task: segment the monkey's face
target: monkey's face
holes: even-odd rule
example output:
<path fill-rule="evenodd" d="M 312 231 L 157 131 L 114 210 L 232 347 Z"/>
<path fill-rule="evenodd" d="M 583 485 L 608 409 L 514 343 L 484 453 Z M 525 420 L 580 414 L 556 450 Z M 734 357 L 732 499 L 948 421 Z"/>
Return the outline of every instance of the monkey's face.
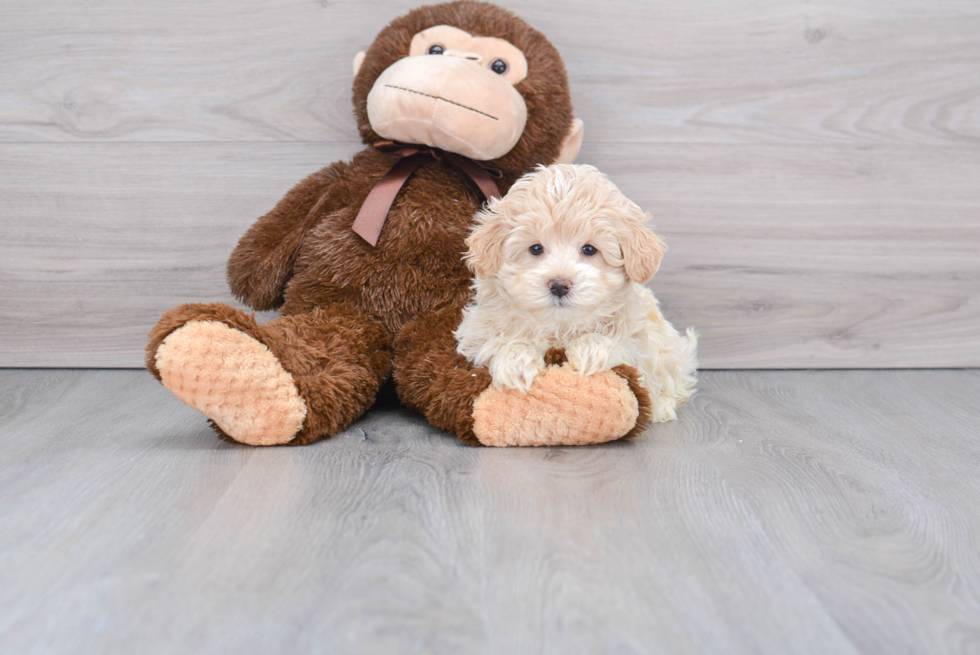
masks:
<path fill-rule="evenodd" d="M 395 141 L 424 144 L 478 160 L 491 160 L 505 155 L 516 145 L 524 131 L 527 118 L 525 98 L 513 87 L 527 76 L 528 64 L 523 52 L 507 41 L 499 38 L 473 36 L 465 31 L 448 25 L 439 25 L 419 32 L 412 39 L 409 54 L 384 70 L 375 82 L 367 98 L 367 113 L 371 126 L 378 135 Z"/>
<path fill-rule="evenodd" d="M 354 111 L 362 141 L 368 144 L 384 139 L 423 144 L 488 162 L 503 171 L 497 186 L 504 192 L 516 179 L 539 164 L 574 161 L 583 137 L 582 121 L 573 118 L 565 67 L 552 43 L 511 12 L 486 2 L 458 0 L 416 8 L 391 22 L 376 37 L 367 51 L 355 56 L 353 92 Z"/>

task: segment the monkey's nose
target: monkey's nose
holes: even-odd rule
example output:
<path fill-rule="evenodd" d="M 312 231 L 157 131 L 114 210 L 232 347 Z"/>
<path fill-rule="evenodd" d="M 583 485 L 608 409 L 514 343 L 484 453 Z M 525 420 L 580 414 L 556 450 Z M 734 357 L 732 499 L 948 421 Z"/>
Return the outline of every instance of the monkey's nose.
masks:
<path fill-rule="evenodd" d="M 572 284 L 570 280 L 566 279 L 553 279 L 549 281 L 550 293 L 554 296 L 560 298 L 568 294 Z"/>
<path fill-rule="evenodd" d="M 443 51 L 443 55 L 456 57 L 462 59 L 474 62 L 478 64 L 482 64 L 483 58 L 480 54 L 472 52 L 450 49 Z"/>

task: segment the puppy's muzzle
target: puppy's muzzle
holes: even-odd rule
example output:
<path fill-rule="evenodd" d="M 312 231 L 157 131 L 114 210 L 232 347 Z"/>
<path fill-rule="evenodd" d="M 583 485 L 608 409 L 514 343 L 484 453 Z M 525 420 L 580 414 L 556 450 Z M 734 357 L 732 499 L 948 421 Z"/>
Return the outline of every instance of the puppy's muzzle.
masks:
<path fill-rule="evenodd" d="M 567 279 L 553 279 L 549 281 L 550 294 L 558 298 L 562 298 L 568 294 L 572 285 L 571 281 Z"/>

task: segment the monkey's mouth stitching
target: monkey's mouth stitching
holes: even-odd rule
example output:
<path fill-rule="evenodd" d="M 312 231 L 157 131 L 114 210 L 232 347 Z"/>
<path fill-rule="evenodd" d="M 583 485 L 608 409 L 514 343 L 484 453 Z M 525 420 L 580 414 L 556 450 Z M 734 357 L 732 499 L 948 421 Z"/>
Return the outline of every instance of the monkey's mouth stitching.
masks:
<path fill-rule="evenodd" d="M 433 95 L 407 88 L 388 84 L 384 87 L 408 92 L 443 101 L 448 103 L 468 110 L 489 118 L 495 121 L 499 120 L 498 118 L 476 109 L 444 98 L 440 96 Z"/>

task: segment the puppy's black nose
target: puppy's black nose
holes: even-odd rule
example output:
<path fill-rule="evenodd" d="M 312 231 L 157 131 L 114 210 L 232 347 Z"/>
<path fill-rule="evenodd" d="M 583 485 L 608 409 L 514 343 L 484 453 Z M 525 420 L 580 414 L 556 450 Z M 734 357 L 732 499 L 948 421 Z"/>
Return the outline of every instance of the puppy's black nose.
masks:
<path fill-rule="evenodd" d="M 553 279 L 549 281 L 550 294 L 559 298 L 566 296 L 567 295 L 572 285 L 571 281 L 567 279 Z"/>

